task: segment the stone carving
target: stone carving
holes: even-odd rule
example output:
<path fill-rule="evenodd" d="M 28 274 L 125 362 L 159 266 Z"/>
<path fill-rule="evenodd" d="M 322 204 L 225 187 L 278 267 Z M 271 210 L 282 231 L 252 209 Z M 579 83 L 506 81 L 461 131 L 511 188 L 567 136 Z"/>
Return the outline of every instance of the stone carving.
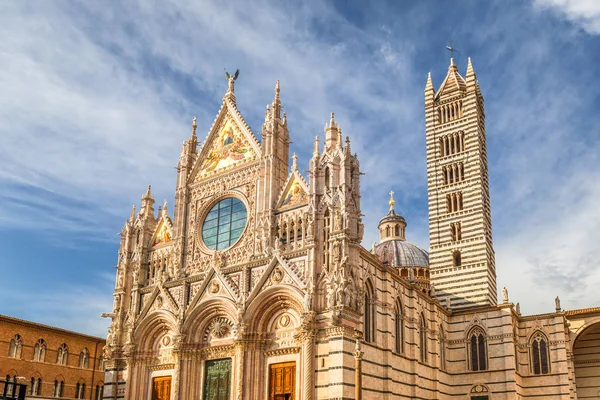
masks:
<path fill-rule="evenodd" d="M 277 284 L 281 282 L 283 279 L 284 274 L 282 269 L 278 266 L 274 268 L 271 276 L 271 280 L 273 284 Z"/>
<path fill-rule="evenodd" d="M 561 304 L 559 296 L 558 295 L 555 299 L 555 303 L 556 311 L 559 312 L 561 311 Z"/>
<path fill-rule="evenodd" d="M 210 335 L 215 338 L 220 339 L 226 337 L 230 333 L 231 329 L 230 325 L 227 320 L 223 319 L 215 319 L 209 328 Z"/>
<path fill-rule="evenodd" d="M 219 283 L 215 280 L 213 280 L 210 284 L 208 291 L 212 294 L 216 294 L 220 291 L 220 287 Z"/>
<path fill-rule="evenodd" d="M 508 291 L 506 287 L 505 286 L 502 290 L 502 297 L 503 303 L 507 303 L 509 302 Z"/>

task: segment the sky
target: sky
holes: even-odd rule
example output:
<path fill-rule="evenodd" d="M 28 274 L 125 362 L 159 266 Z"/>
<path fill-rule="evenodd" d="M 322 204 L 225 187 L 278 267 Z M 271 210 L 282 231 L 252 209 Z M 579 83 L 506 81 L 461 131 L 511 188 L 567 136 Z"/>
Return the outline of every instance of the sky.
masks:
<path fill-rule="evenodd" d="M 338 1 L 326 2 L 226 1 L 0 1 L 0 234 L 0 271 L 3 283 L 0 293 L 0 313 L 104 337 L 108 322 L 99 313 L 111 311 L 120 230 L 133 204 L 138 204 L 149 183 L 158 204 L 173 203 L 177 163 L 182 142 L 189 136 L 194 115 L 201 140 L 208 133 L 227 87 L 224 71 L 241 70 L 236 86 L 237 106 L 257 135 L 277 79 L 281 81 L 281 97 L 301 171 L 307 169 L 314 137 L 321 134 L 332 110 L 362 164 L 362 210 L 366 224 L 364 244 L 368 249 L 377 238 L 377 222 L 387 211 L 389 190 L 396 192 L 396 210 L 408 220 L 407 239 L 427 249 L 428 229 L 423 88 L 429 71 L 437 90 L 446 75 L 450 56 L 445 47 L 452 39 L 457 67 L 463 76 L 470 56 L 484 95 L 494 241 L 499 289 L 507 286 L 511 302 L 520 302 L 523 314 L 553 312 L 556 295 L 566 309 L 600 306 L 600 121 L 600 2 L 593 0 L 471 1 Z"/>

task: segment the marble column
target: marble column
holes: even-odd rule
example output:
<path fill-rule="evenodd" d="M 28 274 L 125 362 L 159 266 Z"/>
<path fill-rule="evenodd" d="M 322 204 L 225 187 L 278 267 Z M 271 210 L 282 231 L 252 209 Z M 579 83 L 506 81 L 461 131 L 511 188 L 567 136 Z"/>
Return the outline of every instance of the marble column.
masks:
<path fill-rule="evenodd" d="M 304 364 L 304 400 L 312 400 L 314 391 L 314 346 L 315 348 L 314 339 L 314 335 L 312 331 L 304 332 L 303 354 L 304 358 L 303 362 Z"/>
<path fill-rule="evenodd" d="M 243 400 L 243 390 L 244 384 L 243 386 L 244 372 L 244 343 L 240 341 L 235 343 L 235 348 L 236 372 L 237 379 L 236 384 L 236 400 Z"/>
<path fill-rule="evenodd" d="M 356 346 L 354 355 L 355 357 L 355 400 L 362 400 L 362 358 L 364 353 L 361 349 L 360 339 L 356 339 Z"/>

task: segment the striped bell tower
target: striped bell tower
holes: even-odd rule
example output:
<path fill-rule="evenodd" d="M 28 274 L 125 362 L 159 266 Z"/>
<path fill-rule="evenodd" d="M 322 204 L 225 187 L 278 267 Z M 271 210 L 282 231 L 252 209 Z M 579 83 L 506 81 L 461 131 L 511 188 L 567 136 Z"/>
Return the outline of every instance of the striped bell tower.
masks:
<path fill-rule="evenodd" d="M 460 309 L 478 306 L 497 304 L 495 257 L 492 242 L 491 217 L 486 146 L 484 100 L 469 57 L 466 77 L 462 78 L 452 58 L 445 79 L 436 93 L 429 73 L 425 89 L 426 134 L 430 244 L 430 261 L 431 281 L 435 286 L 435 296 L 444 304 L 449 304 L 452 309 Z"/>

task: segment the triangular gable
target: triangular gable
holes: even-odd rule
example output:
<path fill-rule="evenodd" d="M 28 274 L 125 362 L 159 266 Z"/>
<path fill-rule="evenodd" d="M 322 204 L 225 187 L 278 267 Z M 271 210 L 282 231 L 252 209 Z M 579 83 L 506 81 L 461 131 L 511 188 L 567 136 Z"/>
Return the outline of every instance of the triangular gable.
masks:
<path fill-rule="evenodd" d="M 207 272 L 206 279 L 196 288 L 195 293 L 187 309 L 186 314 L 191 313 L 195 306 L 208 296 L 222 296 L 229 297 L 234 302 L 239 301 L 239 290 L 231 278 L 222 274 L 218 270 L 211 266 Z"/>
<path fill-rule="evenodd" d="M 286 183 L 277 203 L 277 209 L 284 209 L 293 208 L 308 204 L 308 185 L 301 174 L 296 170 L 293 169 Z"/>
<path fill-rule="evenodd" d="M 300 277 L 296 267 L 291 266 L 278 254 L 274 251 L 274 256 L 262 274 L 256 285 L 254 285 L 247 299 L 248 304 L 257 296 L 268 283 L 267 281 L 271 282 L 273 271 L 277 266 L 281 266 L 281 271 L 289 276 L 292 282 L 299 288 L 306 288 L 306 282 Z M 276 282 L 282 282 L 284 277 L 282 274 L 281 279 L 277 279 Z"/>
<path fill-rule="evenodd" d="M 190 176 L 190 182 L 199 177 L 206 177 L 235 167 L 241 164 L 256 160 L 260 157 L 261 151 L 259 142 L 233 103 L 228 99 L 224 99 L 223 104 L 210 130 L 192 169 Z"/>
<path fill-rule="evenodd" d="M 153 235 L 152 241 L 152 245 L 154 246 L 171 242 L 173 235 L 173 225 L 171 219 L 167 216 L 161 218 L 157 224 L 157 226 Z"/>

